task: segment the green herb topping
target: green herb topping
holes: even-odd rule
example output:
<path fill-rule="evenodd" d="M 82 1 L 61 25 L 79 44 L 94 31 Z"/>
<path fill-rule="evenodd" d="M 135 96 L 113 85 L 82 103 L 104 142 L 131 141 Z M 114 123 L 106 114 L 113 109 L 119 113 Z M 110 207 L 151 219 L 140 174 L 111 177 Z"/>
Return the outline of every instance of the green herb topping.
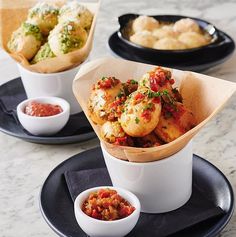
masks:
<path fill-rule="evenodd" d="M 71 51 L 71 49 L 77 48 L 81 48 L 83 46 L 84 42 L 85 41 L 83 41 L 79 38 L 72 38 L 68 32 L 69 31 L 66 31 L 60 34 L 61 42 L 60 40 L 61 44 L 61 49 L 64 54 L 65 54 Z"/>
<path fill-rule="evenodd" d="M 38 26 L 25 22 L 22 25 L 23 32 L 26 36 L 28 35 L 32 35 L 39 41 L 43 40 L 42 39 L 42 35 Z"/>
<path fill-rule="evenodd" d="M 132 85 L 138 84 L 138 82 L 132 79 L 130 80 L 130 84 L 134 84 Z"/>
<path fill-rule="evenodd" d="M 148 104 L 144 106 L 143 110 L 151 110 L 153 107 L 154 106 L 153 103 L 148 103 Z"/>
<path fill-rule="evenodd" d="M 43 2 L 39 2 L 36 6 L 31 9 L 30 9 L 28 17 L 31 18 L 33 18 L 35 16 L 41 17 L 43 20 L 45 16 L 50 14 L 55 15 L 57 16 L 59 13 L 59 9 L 49 5 L 47 3 Z"/>
<path fill-rule="evenodd" d="M 137 116 L 135 119 L 136 124 L 137 124 L 141 121 L 140 120 Z"/>

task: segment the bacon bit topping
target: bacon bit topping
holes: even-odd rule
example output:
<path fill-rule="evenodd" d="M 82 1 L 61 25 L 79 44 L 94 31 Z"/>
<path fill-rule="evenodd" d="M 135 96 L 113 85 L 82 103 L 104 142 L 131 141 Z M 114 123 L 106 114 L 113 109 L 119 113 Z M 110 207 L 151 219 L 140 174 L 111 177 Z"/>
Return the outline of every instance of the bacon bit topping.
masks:
<path fill-rule="evenodd" d="M 156 104 L 159 104 L 161 101 L 159 97 L 156 97 L 152 99 L 152 102 Z"/>
<path fill-rule="evenodd" d="M 114 77 L 102 77 L 102 79 L 100 79 L 97 83 L 97 89 L 109 89 L 116 86 L 116 85 L 120 83 L 120 80 L 119 80 Z"/>
<path fill-rule="evenodd" d="M 121 116 L 121 115 L 124 111 L 124 104 L 126 100 L 126 96 L 120 96 L 122 97 L 117 96 L 117 98 L 110 104 L 109 105 L 109 111 L 108 120 L 110 121 L 114 121 Z"/>
<path fill-rule="evenodd" d="M 142 117 L 148 121 L 152 120 L 151 119 L 151 111 L 150 110 L 146 110 L 142 112 L 141 117 Z"/>
<path fill-rule="evenodd" d="M 114 142 L 115 145 L 126 146 L 128 142 L 128 138 L 126 135 L 125 137 L 117 138 L 115 140 L 115 144 Z"/>
<path fill-rule="evenodd" d="M 142 101 L 145 97 L 145 95 L 139 92 L 140 93 L 137 93 L 134 97 L 134 101 L 135 99 L 137 104 L 138 103 Z"/>
<path fill-rule="evenodd" d="M 153 103 L 148 103 L 148 104 L 144 106 L 143 110 L 145 111 L 146 110 L 154 111 L 155 109 L 155 107 Z"/>
<path fill-rule="evenodd" d="M 171 72 L 167 70 L 165 70 L 159 67 L 157 67 L 154 71 L 150 72 L 149 75 L 150 86 L 151 90 L 155 91 L 155 92 L 159 91 L 161 87 L 165 86 L 167 83 L 174 84 L 175 80 L 171 78 Z"/>
<path fill-rule="evenodd" d="M 84 202 L 82 207 L 82 211 L 89 216 L 99 220 L 110 221 L 121 219 L 126 217 L 130 215 L 134 212 L 135 208 L 126 200 L 117 193 L 117 191 L 109 189 L 101 189 L 96 192 L 91 193 L 88 198 Z"/>
<path fill-rule="evenodd" d="M 165 119 L 172 118 L 176 120 L 177 121 L 179 120 L 185 111 L 183 108 L 183 106 L 178 106 L 178 107 L 174 104 L 172 104 L 164 103 L 162 108 L 162 112 L 163 114 Z"/>
<path fill-rule="evenodd" d="M 177 102 L 181 102 L 182 104 L 183 100 L 183 99 L 180 93 L 177 88 L 173 88 L 172 91 L 174 98 Z"/>
<path fill-rule="evenodd" d="M 123 84 L 123 86 L 125 93 L 127 96 L 130 95 L 130 94 L 138 89 L 138 82 L 132 79 L 128 79 L 130 80 L 127 80 L 127 82 Z"/>
<path fill-rule="evenodd" d="M 169 81 L 172 86 L 175 82 L 175 80 L 174 79 L 170 79 Z"/>

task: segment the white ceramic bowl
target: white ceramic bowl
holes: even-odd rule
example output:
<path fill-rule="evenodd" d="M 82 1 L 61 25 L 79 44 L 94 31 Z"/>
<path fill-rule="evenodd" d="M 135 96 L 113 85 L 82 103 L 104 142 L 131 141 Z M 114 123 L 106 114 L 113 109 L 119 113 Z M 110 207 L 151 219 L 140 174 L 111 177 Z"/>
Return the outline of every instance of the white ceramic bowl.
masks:
<path fill-rule="evenodd" d="M 103 144 L 101 142 L 101 147 L 107 168 L 112 181 L 113 186 L 117 186 L 128 190 L 134 193 L 139 198 L 141 205 L 141 212 L 152 213 L 162 213 L 174 210 L 182 206 L 189 200 L 192 192 L 192 145 L 190 141 L 182 150 L 167 158 L 158 161 L 143 163 L 138 163 L 130 162 L 118 159 L 108 153 L 104 148 Z"/>
<path fill-rule="evenodd" d="M 23 127 L 29 132 L 34 135 L 45 135 L 45 136 L 54 134 L 60 131 L 66 124 L 69 118 L 70 114 L 70 107 L 69 103 L 65 100 L 57 97 L 35 97 L 37 98 L 33 98 L 22 101 L 17 107 L 17 115 L 20 122 Z M 63 111 L 60 113 L 56 115 L 44 117 L 40 117 L 32 116 L 25 114 L 24 111 L 25 107 L 29 104 L 28 103 L 32 101 L 34 101 L 42 103 L 47 103 L 56 105 L 60 105 Z"/>
<path fill-rule="evenodd" d="M 17 64 L 25 91 L 28 98 L 47 96 L 59 97 L 64 99 L 68 101 L 71 109 L 70 113 L 73 114 L 81 112 L 82 110 L 74 95 L 72 91 L 72 85 L 74 78 L 82 64 L 77 67 L 62 72 L 54 73 L 38 73 L 30 71 L 26 69 L 19 64 Z"/>
<path fill-rule="evenodd" d="M 75 215 L 77 221 L 82 230 L 87 234 L 92 237 L 119 237 L 127 235 L 134 227 L 138 220 L 140 213 L 140 203 L 137 197 L 132 193 L 124 189 L 116 187 L 103 186 L 101 187 L 97 187 L 86 190 L 78 195 L 74 203 L 74 207 Z M 133 213 L 127 217 L 122 219 L 111 221 L 104 221 L 95 219 L 85 214 L 81 209 L 82 205 L 91 192 L 97 191 L 102 188 L 109 188 L 117 191 L 119 195 L 120 195 L 130 203 L 135 209 Z"/>

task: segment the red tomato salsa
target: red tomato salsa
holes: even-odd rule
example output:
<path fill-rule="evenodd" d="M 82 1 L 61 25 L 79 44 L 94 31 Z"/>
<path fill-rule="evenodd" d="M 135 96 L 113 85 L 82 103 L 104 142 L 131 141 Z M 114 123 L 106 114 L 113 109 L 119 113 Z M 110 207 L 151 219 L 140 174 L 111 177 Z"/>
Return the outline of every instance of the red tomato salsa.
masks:
<path fill-rule="evenodd" d="M 93 89 L 97 88 L 98 89 L 104 89 L 102 90 L 110 89 L 114 87 L 120 83 L 120 80 L 115 78 L 116 77 L 102 77 L 97 83 L 97 85 L 95 85 L 94 84 Z"/>
<path fill-rule="evenodd" d="M 24 113 L 31 116 L 42 117 L 44 117 L 56 115 L 62 112 L 63 111 L 61 107 L 62 106 L 50 104 L 40 103 L 33 101 L 32 100 L 25 108 Z"/>
<path fill-rule="evenodd" d="M 135 209 L 132 205 L 117 193 L 117 191 L 110 189 L 101 189 L 96 192 L 91 193 L 88 198 L 84 202 L 82 207 L 82 211 L 89 216 L 99 220 L 110 221 L 121 219 L 126 217 L 133 213 Z"/>

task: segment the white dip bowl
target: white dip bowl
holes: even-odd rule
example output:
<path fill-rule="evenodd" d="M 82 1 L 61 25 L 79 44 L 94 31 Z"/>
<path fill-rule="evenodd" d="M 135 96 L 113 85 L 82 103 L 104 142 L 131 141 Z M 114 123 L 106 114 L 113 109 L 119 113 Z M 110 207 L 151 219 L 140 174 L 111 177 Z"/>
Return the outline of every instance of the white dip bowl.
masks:
<path fill-rule="evenodd" d="M 63 98 L 69 102 L 71 108 L 70 113 L 73 114 L 81 112 L 82 110 L 79 104 L 74 96 L 72 89 L 72 85 L 74 78 L 78 71 L 81 65 L 77 67 L 61 72 L 55 73 L 39 73 L 30 71 L 26 69 L 19 64 L 17 64 L 25 91 L 28 98 L 38 97 L 45 96 L 50 96 Z"/>
<path fill-rule="evenodd" d="M 74 210 L 76 219 L 79 225 L 84 232 L 88 235 L 92 237 L 119 237 L 127 235 L 134 227 L 138 220 L 140 213 L 140 203 L 137 197 L 132 193 L 128 191 L 121 188 L 106 186 L 97 187 L 86 190 L 78 195 L 74 203 Z M 107 188 L 118 191 L 116 192 L 136 208 L 133 213 L 126 217 L 122 219 L 111 221 L 105 221 L 96 219 L 89 216 L 84 213 L 81 208 L 84 202 L 91 192 L 97 191 L 102 188 Z"/>
<path fill-rule="evenodd" d="M 65 126 L 69 119 L 70 113 L 70 106 L 68 102 L 63 99 L 56 97 L 35 97 L 37 98 L 33 98 L 22 101 L 17 107 L 17 115 L 20 122 L 23 127 L 30 133 L 34 135 L 38 135 L 47 136 L 52 135 L 58 132 Z M 33 101 L 41 103 L 57 105 L 61 106 L 61 107 L 63 111 L 60 113 L 52 116 L 42 117 L 31 116 L 24 113 L 25 107 L 32 101 Z"/>
<path fill-rule="evenodd" d="M 192 191 L 192 144 L 190 141 L 184 148 L 175 154 L 167 158 L 153 162 L 139 163 L 130 162 L 118 159 L 108 153 L 101 142 L 101 146 L 106 165 L 113 185 L 119 187 L 126 189 L 134 193 L 140 201 L 141 205 L 141 212 L 150 213 L 162 213 L 174 210 L 185 204 L 190 198 Z"/>

